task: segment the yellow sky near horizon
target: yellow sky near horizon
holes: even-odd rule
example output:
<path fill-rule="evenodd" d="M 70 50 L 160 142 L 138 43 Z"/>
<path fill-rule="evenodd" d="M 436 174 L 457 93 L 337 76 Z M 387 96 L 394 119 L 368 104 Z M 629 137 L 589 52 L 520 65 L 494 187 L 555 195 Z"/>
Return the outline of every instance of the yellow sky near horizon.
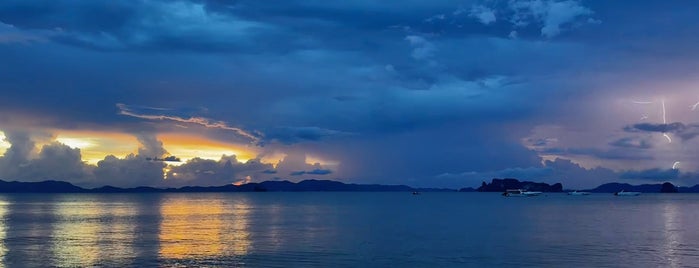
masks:
<path fill-rule="evenodd" d="M 156 135 L 157 139 L 162 142 L 165 149 L 170 155 L 180 158 L 182 162 L 167 162 L 172 165 L 180 165 L 191 159 L 198 157 L 203 159 L 220 160 L 223 155 L 230 156 L 234 154 L 239 162 L 244 162 L 261 156 L 261 162 L 276 165 L 288 154 L 277 151 L 261 155 L 261 148 L 246 144 L 238 144 L 225 142 L 191 134 L 175 133 L 161 133 Z M 72 148 L 80 149 L 82 160 L 89 164 L 95 165 L 109 155 L 113 155 L 119 158 L 123 158 L 130 154 L 136 154 L 141 144 L 135 136 L 131 134 L 120 132 L 81 130 L 52 130 L 55 139 L 44 141 L 37 141 L 35 150 L 40 150 L 42 146 L 54 141 L 64 144 Z M 337 167 L 338 162 L 326 160 L 317 156 L 307 155 L 306 163 L 311 164 L 318 163 L 332 167 Z M 4 155 L 5 151 L 12 145 L 6 139 L 4 132 L 0 131 L 0 155 Z"/>

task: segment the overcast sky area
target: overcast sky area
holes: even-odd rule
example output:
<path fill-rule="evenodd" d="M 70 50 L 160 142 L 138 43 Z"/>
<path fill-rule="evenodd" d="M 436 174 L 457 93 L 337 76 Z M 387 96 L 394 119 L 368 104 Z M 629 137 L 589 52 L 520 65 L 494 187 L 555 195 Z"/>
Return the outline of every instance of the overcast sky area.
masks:
<path fill-rule="evenodd" d="M 564 188 L 586 188 L 613 181 L 634 184 L 668 182 L 689 186 L 699 183 L 699 30 L 698 1 L 520 0 L 404 1 L 298 1 L 154 0 L 122 1 L 4 0 L 0 8 L 0 179 L 25 181 L 64 180 L 83 186 L 151 186 L 216 185 L 273 180 L 331 179 L 349 183 L 403 184 L 421 187 L 473 187 L 498 176 L 564 184 Z"/>

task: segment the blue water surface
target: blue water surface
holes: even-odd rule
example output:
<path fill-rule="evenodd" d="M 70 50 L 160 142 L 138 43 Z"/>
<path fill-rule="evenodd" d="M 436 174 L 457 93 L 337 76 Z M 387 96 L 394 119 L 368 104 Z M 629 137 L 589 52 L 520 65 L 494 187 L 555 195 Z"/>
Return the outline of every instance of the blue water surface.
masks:
<path fill-rule="evenodd" d="M 93 194 L 18 194 L 0 195 L 0 258 L 2 266 L 45 267 L 154 267 L 414 267 L 676 267 L 699 266 L 699 194 L 646 194 L 636 197 L 616 197 L 610 194 L 595 194 L 588 196 L 570 196 L 559 194 L 521 198 L 503 197 L 496 193 L 424 193 L 417 195 L 405 193 L 305 192 L 265 192 L 258 193 Z"/>

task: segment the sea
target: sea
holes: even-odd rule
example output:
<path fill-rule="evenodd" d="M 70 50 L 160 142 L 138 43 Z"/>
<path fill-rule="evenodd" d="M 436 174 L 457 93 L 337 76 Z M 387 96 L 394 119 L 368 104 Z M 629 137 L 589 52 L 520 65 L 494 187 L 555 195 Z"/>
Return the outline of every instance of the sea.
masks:
<path fill-rule="evenodd" d="M 406 192 L 257 192 L 249 193 L 61 194 L 0 194 L 0 266 L 5 267 L 699 267 L 699 194 L 644 194 L 634 197 L 617 197 L 610 194 L 594 194 L 587 196 L 570 196 L 563 194 L 547 194 L 536 197 L 504 197 L 497 193 L 426 192 L 416 195 Z"/>

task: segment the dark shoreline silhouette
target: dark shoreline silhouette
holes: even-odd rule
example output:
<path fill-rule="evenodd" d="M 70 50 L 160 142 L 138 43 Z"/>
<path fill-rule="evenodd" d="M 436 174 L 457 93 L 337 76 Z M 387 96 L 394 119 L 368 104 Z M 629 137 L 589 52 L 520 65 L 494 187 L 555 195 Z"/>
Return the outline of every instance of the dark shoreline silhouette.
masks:
<path fill-rule="evenodd" d="M 345 192 L 473 192 L 502 192 L 508 189 L 525 189 L 533 191 L 552 192 L 565 192 L 561 183 L 550 184 L 525 181 L 521 181 L 511 178 L 501 179 L 495 178 L 489 183 L 484 183 L 477 189 L 469 187 L 459 189 L 439 188 L 417 188 L 404 185 L 358 184 L 349 184 L 337 181 L 327 180 L 304 180 L 299 182 L 281 181 L 266 181 L 258 183 L 249 183 L 237 186 L 232 184 L 220 186 L 186 186 L 178 188 L 160 188 L 144 186 L 129 188 L 123 188 L 111 186 L 104 186 L 96 188 L 84 188 L 62 181 L 49 180 L 40 182 L 24 182 L 0 180 L 0 193 L 170 193 L 203 192 L 310 192 L 314 191 Z M 649 193 L 699 193 L 699 185 L 688 187 L 677 187 L 669 182 L 654 184 L 633 185 L 613 182 L 604 184 L 592 189 L 583 190 L 596 193 L 614 193 L 622 190 Z"/>
<path fill-rule="evenodd" d="M 541 183 L 526 181 L 520 181 L 516 179 L 512 178 L 508 178 L 502 179 L 494 178 L 490 183 L 482 182 L 482 185 L 475 191 L 484 192 L 503 192 L 509 189 L 524 189 L 532 191 L 549 192 L 563 192 L 563 187 L 561 183 L 556 183 L 552 185 L 545 183 Z"/>
<path fill-rule="evenodd" d="M 104 186 L 90 189 L 77 186 L 67 182 L 51 180 L 39 182 L 25 182 L 11 181 L 11 182 L 0 180 L 0 193 L 167 193 L 190 192 L 294 192 L 327 191 L 368 192 L 455 192 L 455 189 L 435 188 L 415 188 L 404 185 L 357 184 L 348 184 L 337 181 L 327 180 L 304 180 L 296 183 L 288 181 L 266 181 L 258 183 L 249 183 L 237 186 L 232 184 L 221 186 L 186 186 L 178 188 L 160 188 L 143 186 L 131 188 L 123 188 L 111 186 Z"/>

